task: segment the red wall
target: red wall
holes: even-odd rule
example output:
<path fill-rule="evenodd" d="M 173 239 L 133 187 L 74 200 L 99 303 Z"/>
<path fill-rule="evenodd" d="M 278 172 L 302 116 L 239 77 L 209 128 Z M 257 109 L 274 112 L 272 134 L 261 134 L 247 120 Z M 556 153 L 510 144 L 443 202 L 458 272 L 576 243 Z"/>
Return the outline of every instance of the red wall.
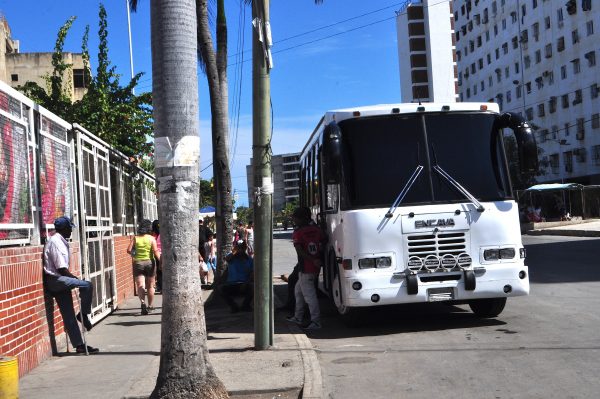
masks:
<path fill-rule="evenodd" d="M 0 356 L 17 356 L 20 376 L 26 374 L 44 360 L 52 356 L 52 342 L 54 339 L 57 351 L 66 351 L 67 339 L 57 303 L 52 299 L 47 311 L 43 286 L 42 246 L 27 246 L 15 248 L 0 248 Z M 131 263 L 131 257 L 126 252 L 130 237 L 117 236 L 114 240 L 115 256 L 115 268 L 117 287 L 117 307 L 134 294 L 134 288 Z M 80 266 L 79 242 L 70 243 L 71 250 L 71 263 L 70 271 L 79 276 Z M 54 312 L 51 318 L 46 317 L 48 310 Z M 76 297 L 72 302 L 77 306 Z"/>
<path fill-rule="evenodd" d="M 54 333 L 50 334 L 45 301 L 42 276 L 42 246 L 31 246 L 15 248 L 0 248 L 0 354 L 7 356 L 17 356 L 19 366 L 19 374 L 23 375 L 39 364 L 43 360 L 52 355 L 51 338 L 55 339 L 57 350 L 64 350 L 67 341 L 61 317 L 56 303 L 52 300 L 53 317 L 51 318 L 54 328 Z M 79 246 L 76 242 L 71 244 L 72 263 L 71 270 L 75 271 L 80 270 L 79 261 Z"/>
<path fill-rule="evenodd" d="M 114 239 L 115 261 L 115 267 L 117 291 L 117 306 L 119 306 L 127 299 L 134 295 L 134 286 L 132 268 L 132 258 L 126 251 L 132 236 L 115 236 Z"/>

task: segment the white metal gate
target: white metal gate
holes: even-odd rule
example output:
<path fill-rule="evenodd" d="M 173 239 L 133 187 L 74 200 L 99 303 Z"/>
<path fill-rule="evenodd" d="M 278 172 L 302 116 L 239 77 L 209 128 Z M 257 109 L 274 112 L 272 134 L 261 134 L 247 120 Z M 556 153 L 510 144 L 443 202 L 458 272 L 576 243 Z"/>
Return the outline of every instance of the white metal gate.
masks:
<path fill-rule="evenodd" d="M 111 311 L 116 304 L 116 283 L 114 250 L 113 229 L 111 217 L 111 191 L 109 163 L 109 150 L 107 145 L 94 138 L 79 126 L 75 125 L 77 148 L 80 211 L 82 266 L 84 277 L 94 284 L 94 292 L 92 306 L 92 318 L 98 318 Z"/>

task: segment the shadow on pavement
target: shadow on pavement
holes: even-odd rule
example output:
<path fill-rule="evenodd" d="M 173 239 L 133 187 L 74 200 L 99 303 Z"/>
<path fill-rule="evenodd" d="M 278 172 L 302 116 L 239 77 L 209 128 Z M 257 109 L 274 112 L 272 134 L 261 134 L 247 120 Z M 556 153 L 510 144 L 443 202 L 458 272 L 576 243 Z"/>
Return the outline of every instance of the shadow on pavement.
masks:
<path fill-rule="evenodd" d="M 529 267 L 530 281 L 533 283 L 568 283 L 592 281 L 600 281 L 600 267 L 598 267 L 598 257 L 600 240 L 581 240 L 579 241 L 569 241 L 544 243 L 529 245 L 525 245 L 527 253 L 526 263 Z"/>
<path fill-rule="evenodd" d="M 155 321 L 140 321 L 120 322 L 108 323 L 105 325 L 116 325 L 120 326 L 129 327 L 143 325 L 161 324 L 161 320 L 157 320 Z"/>

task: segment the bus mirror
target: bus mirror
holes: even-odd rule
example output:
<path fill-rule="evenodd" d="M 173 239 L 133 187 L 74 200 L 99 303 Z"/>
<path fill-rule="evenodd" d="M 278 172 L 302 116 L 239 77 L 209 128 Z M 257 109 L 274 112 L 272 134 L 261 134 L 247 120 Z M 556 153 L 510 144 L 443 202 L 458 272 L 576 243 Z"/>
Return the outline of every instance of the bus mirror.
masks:
<path fill-rule="evenodd" d="M 539 164 L 538 163 L 538 152 L 535 137 L 531 127 L 525 119 L 520 115 L 516 113 L 505 113 L 499 117 L 499 128 L 510 128 L 514 133 L 517 142 L 520 171 L 524 174 L 532 174 L 537 173 Z"/>
<path fill-rule="evenodd" d="M 335 122 L 332 122 L 326 126 L 323 133 L 323 160 L 324 176 L 327 184 L 336 184 L 340 183 L 341 177 L 341 131 L 339 127 Z"/>

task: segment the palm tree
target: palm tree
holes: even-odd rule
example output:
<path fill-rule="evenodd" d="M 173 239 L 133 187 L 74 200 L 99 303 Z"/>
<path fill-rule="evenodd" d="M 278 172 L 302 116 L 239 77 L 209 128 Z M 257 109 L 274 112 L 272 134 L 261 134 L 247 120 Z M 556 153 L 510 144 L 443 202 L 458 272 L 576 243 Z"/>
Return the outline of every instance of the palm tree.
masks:
<path fill-rule="evenodd" d="M 159 152 L 156 156 L 156 175 L 159 182 L 159 213 L 164 250 L 162 259 L 164 266 L 163 285 L 164 283 L 160 369 L 155 388 L 150 398 L 228 398 L 226 389 L 215 373 L 208 359 L 207 337 L 199 274 L 197 270 L 197 257 L 198 229 L 196 224 L 199 189 L 198 168 L 198 153 L 199 147 L 198 122 L 197 53 L 195 0 L 163 0 L 151 2 L 151 20 L 153 87 L 153 108 L 155 135 L 157 142 L 169 142 L 176 153 L 181 155 L 175 165 L 162 164 L 168 158 Z"/>

